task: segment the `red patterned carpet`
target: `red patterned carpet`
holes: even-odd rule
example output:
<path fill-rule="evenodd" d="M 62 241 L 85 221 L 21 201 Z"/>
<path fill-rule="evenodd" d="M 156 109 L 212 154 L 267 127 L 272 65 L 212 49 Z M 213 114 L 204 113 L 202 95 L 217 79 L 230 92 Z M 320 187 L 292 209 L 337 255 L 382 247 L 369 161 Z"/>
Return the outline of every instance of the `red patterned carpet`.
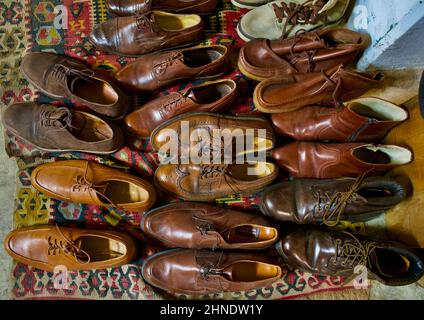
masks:
<path fill-rule="evenodd" d="M 108 158 L 79 153 L 68 153 L 62 154 L 42 153 L 6 133 L 7 152 L 16 159 L 20 168 L 17 181 L 16 208 L 13 214 L 15 227 L 49 223 L 100 228 L 114 227 L 129 232 L 140 240 L 140 259 L 120 268 L 69 273 L 67 287 L 58 288 L 58 279 L 52 274 L 20 264 L 15 264 L 12 271 L 12 298 L 17 299 L 160 299 L 169 297 L 147 285 L 140 274 L 143 257 L 162 249 L 146 244 L 138 227 L 141 216 L 139 212 L 126 212 L 93 206 L 61 202 L 46 197 L 31 187 L 29 177 L 33 168 L 40 163 L 65 159 L 88 159 L 130 171 L 147 179 L 151 177 L 156 167 L 157 156 L 153 154 L 147 141 L 128 139 L 126 146 Z M 26 50 L 54 52 L 84 60 L 94 68 L 108 72 L 115 72 L 131 60 L 97 51 L 86 39 L 93 26 L 110 18 L 104 7 L 104 0 L 61 0 L 31 1 L 3 0 L 0 5 L 0 87 L 2 107 L 16 102 L 35 100 L 83 109 L 71 101 L 54 101 L 38 92 L 24 80 L 19 71 L 20 61 Z M 285 275 L 281 280 L 269 287 L 251 291 L 207 296 L 202 298 L 239 299 L 285 299 L 311 296 L 319 292 L 330 292 L 350 290 L 352 286 L 341 287 L 343 279 L 317 276 L 285 268 Z M 234 49 L 234 60 L 242 41 L 238 39 L 235 28 L 242 12 L 231 5 L 229 0 L 224 0 L 216 13 L 205 20 L 206 28 L 205 43 L 220 43 Z M 254 85 L 234 69 L 224 77 L 234 79 L 238 84 L 241 93 L 237 104 L 231 107 L 228 112 L 246 113 L 254 111 L 251 98 Z M 257 195 L 238 195 L 217 200 L 217 204 L 236 207 L 247 210 L 255 210 L 258 199 Z M 68 13 L 68 29 L 56 29 L 54 23 L 56 16 L 54 8 L 59 5 L 65 6 Z M 150 97 L 134 95 L 131 99 L 132 109 L 140 106 Z M 177 90 L 197 83 L 181 83 L 167 91 Z M 350 228 L 363 228 L 363 225 L 349 225 Z"/>

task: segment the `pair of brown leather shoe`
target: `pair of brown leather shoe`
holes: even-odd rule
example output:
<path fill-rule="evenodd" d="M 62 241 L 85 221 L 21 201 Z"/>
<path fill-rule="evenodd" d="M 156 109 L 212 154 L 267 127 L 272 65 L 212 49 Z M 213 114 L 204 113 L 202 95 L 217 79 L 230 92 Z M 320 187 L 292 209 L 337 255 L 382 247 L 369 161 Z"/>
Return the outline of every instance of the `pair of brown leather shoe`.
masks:
<path fill-rule="evenodd" d="M 246 253 L 230 251 L 207 251 L 202 249 L 247 249 L 254 250 L 265 249 L 273 245 L 278 239 L 278 230 L 264 217 L 198 203 L 189 203 L 184 202 L 171 204 L 148 212 L 144 214 L 141 223 L 142 230 L 149 237 L 168 247 L 174 247 L 187 248 L 161 252 L 150 257 L 144 262 L 142 274 L 147 282 L 156 287 L 175 294 L 190 294 L 194 295 L 215 293 L 225 291 L 240 291 L 249 290 L 266 286 L 279 279 L 283 274 L 277 260 L 257 253 Z"/>
<path fill-rule="evenodd" d="M 167 121 L 158 127 L 152 132 L 150 140 L 154 150 L 158 151 L 164 163 L 156 170 L 154 178 L 157 186 L 164 191 L 174 194 L 186 200 L 195 201 L 210 201 L 230 194 L 253 193 L 270 184 L 278 176 L 278 170 L 275 165 L 266 161 L 266 153 L 274 147 L 275 139 L 269 122 L 263 118 L 255 116 L 230 116 L 208 113 L 188 113 Z M 248 160 L 256 153 L 262 155 L 264 159 L 255 158 Z"/>

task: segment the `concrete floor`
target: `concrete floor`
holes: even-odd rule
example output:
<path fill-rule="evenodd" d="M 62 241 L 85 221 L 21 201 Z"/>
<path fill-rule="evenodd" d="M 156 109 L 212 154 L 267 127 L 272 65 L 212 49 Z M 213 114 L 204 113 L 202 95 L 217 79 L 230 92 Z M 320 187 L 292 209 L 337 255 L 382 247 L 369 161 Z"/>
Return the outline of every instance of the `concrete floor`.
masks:
<path fill-rule="evenodd" d="M 0 130 L 1 134 L 0 143 L 0 219 L 0 239 L 3 240 L 8 232 L 12 229 L 12 214 L 14 205 L 15 185 L 16 173 L 18 169 L 15 160 L 9 158 L 5 151 L 3 135 L 3 128 L 0 121 Z M 2 244 L 0 247 L 0 299 L 4 300 L 9 298 L 9 282 L 12 260 L 6 253 Z"/>

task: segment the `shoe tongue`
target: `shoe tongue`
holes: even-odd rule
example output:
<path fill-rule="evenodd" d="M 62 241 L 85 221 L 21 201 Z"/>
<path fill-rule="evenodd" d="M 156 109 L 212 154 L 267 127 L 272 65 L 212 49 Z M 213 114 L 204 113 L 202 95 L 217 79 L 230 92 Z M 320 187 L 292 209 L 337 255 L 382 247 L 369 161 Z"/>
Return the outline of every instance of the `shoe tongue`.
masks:
<path fill-rule="evenodd" d="M 233 281 L 233 267 L 234 266 L 230 265 L 228 266 L 222 270 L 223 276 L 228 280 Z"/>

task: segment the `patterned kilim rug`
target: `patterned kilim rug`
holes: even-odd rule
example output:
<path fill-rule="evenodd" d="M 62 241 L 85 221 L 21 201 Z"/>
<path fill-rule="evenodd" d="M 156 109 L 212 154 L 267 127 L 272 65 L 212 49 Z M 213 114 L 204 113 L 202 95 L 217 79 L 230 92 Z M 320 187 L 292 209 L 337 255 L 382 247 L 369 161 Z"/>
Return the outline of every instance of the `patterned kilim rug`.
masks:
<path fill-rule="evenodd" d="M 79 153 L 42 153 L 12 136 L 5 133 L 7 153 L 17 159 L 20 170 L 17 181 L 16 208 L 14 212 L 14 227 L 51 223 L 96 228 L 119 228 L 140 239 L 140 258 L 131 264 L 118 268 L 69 273 L 68 287 L 60 289 L 53 274 L 15 263 L 11 275 L 11 298 L 16 299 L 157 299 L 170 298 L 146 284 L 140 274 L 143 258 L 162 249 L 145 243 L 138 227 L 142 213 L 136 212 L 123 212 L 106 208 L 61 202 L 46 197 L 31 187 L 29 177 L 34 167 L 41 163 L 65 159 L 87 159 L 132 172 L 147 179 L 151 177 L 156 167 L 157 157 L 152 153 L 148 141 L 128 140 L 124 148 L 107 158 Z M 2 107 L 17 102 L 35 100 L 59 105 L 64 103 L 70 107 L 83 108 L 68 101 L 54 101 L 41 94 L 25 81 L 19 71 L 20 60 L 26 51 L 39 51 L 54 52 L 82 59 L 94 68 L 108 72 L 114 72 L 132 60 L 97 51 L 87 40 L 87 36 L 92 28 L 110 17 L 105 9 L 104 0 L 57 0 L 35 1 L 1 0 L 0 6 L 0 94 Z M 267 299 L 310 298 L 313 294 L 325 292 L 339 293 L 346 298 L 350 289 L 353 297 L 358 297 L 360 290 L 352 290 L 352 284 L 342 286 L 343 279 L 339 277 L 322 277 L 285 268 L 285 275 L 280 281 L 266 288 L 244 292 L 221 294 L 201 298 L 240 299 Z M 228 0 L 224 0 L 215 14 L 205 19 L 206 29 L 205 43 L 221 43 L 234 49 L 234 63 L 238 48 L 242 45 L 235 32 L 237 22 L 243 12 L 233 7 Z M 238 72 L 232 71 L 225 76 L 238 82 L 241 94 L 237 103 L 228 112 L 245 113 L 254 112 L 251 99 L 254 84 L 247 81 Z M 248 210 L 254 210 L 258 201 L 258 195 L 239 195 L 217 200 L 217 204 Z M 148 97 L 133 96 L 131 100 L 132 108 L 140 107 Z M 67 11 L 68 21 L 55 21 L 57 9 Z M 174 91 L 189 86 L 194 83 L 185 83 L 168 89 Z M 342 226 L 362 230 L 363 224 Z M 57 29 L 61 24 L 68 27 Z"/>

